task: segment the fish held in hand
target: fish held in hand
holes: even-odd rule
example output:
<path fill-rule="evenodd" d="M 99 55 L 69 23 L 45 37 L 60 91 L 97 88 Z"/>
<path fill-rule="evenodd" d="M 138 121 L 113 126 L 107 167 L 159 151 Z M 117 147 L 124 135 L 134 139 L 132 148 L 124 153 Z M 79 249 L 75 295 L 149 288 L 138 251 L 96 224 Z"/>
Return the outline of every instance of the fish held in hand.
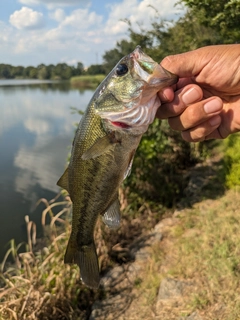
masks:
<path fill-rule="evenodd" d="M 130 173 L 134 155 L 143 134 L 154 119 L 157 109 L 161 105 L 157 92 L 163 88 L 174 84 L 178 81 L 177 77 L 166 70 L 144 53 L 138 46 L 132 53 L 122 58 L 96 90 L 80 122 L 75 136 L 69 165 L 57 184 L 68 191 L 73 205 L 72 230 L 64 258 L 64 263 L 76 263 L 79 267 L 83 283 L 92 288 L 98 288 L 100 280 L 98 260 L 94 242 L 94 230 L 98 216 L 101 215 L 104 222 L 109 228 L 117 228 L 120 223 L 120 206 L 118 198 L 118 189 L 122 182 Z"/>

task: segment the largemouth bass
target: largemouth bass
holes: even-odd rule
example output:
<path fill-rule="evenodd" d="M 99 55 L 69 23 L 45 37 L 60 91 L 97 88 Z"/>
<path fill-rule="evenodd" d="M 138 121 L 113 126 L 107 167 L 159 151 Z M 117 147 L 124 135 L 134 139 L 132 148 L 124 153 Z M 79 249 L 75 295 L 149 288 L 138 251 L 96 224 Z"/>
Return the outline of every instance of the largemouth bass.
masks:
<path fill-rule="evenodd" d="M 118 197 L 118 189 L 124 179 L 130 174 L 133 158 L 142 136 L 154 119 L 156 111 L 160 105 L 160 101 L 157 95 L 158 91 L 177 82 L 178 78 L 163 68 L 143 52 L 139 46 L 133 52 L 122 58 L 96 90 L 80 122 L 75 136 L 69 165 L 57 184 L 68 191 L 73 205 L 72 230 L 64 258 L 64 263 L 76 263 L 79 267 L 83 283 L 92 288 L 98 288 L 100 280 L 98 260 L 94 242 L 94 229 L 98 216 L 101 215 L 105 224 L 111 228 L 117 228 L 120 223 L 120 207 Z"/>

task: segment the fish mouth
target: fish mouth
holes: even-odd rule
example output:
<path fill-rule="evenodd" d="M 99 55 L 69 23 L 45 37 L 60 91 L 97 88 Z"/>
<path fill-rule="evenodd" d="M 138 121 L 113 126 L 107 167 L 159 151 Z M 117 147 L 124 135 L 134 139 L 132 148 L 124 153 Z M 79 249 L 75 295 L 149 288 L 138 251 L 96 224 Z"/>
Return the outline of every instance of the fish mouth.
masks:
<path fill-rule="evenodd" d="M 131 126 L 123 122 L 117 121 L 110 121 L 111 124 L 116 127 L 122 129 L 130 129 L 131 127 Z"/>
<path fill-rule="evenodd" d="M 173 85 L 177 83 L 179 78 L 178 76 L 172 73 L 164 68 L 159 64 L 158 64 L 148 56 L 142 51 L 140 46 L 137 46 L 136 48 L 130 55 L 134 62 L 134 67 L 135 71 L 138 75 L 141 78 L 146 82 L 152 87 L 156 86 L 157 87 L 161 89 L 161 87 L 165 87 Z"/>
<path fill-rule="evenodd" d="M 131 60 L 131 72 L 132 81 L 136 81 L 142 85 L 138 88 L 138 94 L 128 99 L 122 99 L 123 106 L 122 110 L 114 111 L 97 111 L 98 114 L 110 124 L 116 128 L 145 133 L 148 127 L 154 120 L 158 107 L 162 104 L 158 96 L 157 92 L 162 90 L 164 88 L 175 84 L 178 80 L 178 76 L 173 74 L 165 69 L 142 51 L 140 46 L 137 46 L 135 50 L 123 59 Z"/>

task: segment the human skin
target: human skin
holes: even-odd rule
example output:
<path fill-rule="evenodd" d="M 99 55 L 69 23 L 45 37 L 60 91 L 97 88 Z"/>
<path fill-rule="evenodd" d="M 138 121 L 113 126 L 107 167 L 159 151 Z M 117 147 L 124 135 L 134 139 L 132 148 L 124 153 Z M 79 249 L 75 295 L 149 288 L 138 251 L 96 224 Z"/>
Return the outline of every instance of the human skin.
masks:
<path fill-rule="evenodd" d="M 156 116 L 161 119 L 168 119 L 169 124 L 172 129 L 180 131 L 184 140 L 191 142 L 195 142 L 210 139 L 221 139 L 226 138 L 229 134 L 240 131 L 240 44 L 222 45 L 203 47 L 199 49 L 181 54 L 165 57 L 161 63 L 163 67 L 179 76 L 179 82 L 173 87 L 165 89 L 159 93 L 162 104 L 158 110 Z"/>

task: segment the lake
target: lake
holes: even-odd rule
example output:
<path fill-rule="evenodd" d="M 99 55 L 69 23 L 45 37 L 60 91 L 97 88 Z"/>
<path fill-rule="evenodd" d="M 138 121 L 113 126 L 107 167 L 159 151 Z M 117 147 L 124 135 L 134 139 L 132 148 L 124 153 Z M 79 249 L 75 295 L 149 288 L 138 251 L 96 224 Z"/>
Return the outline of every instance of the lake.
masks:
<path fill-rule="evenodd" d="M 35 206 L 39 198 L 53 199 L 60 190 L 55 184 L 63 172 L 67 161 L 67 157 L 70 152 L 75 129 L 74 124 L 78 123 L 81 117 L 78 113 L 73 113 L 70 108 L 75 108 L 84 111 L 93 94 L 93 90 L 81 90 L 71 87 L 69 83 L 32 80 L 0 80 L 0 188 L 0 261 L 9 247 L 7 243 L 13 238 L 19 243 L 26 240 L 26 231 L 25 216 L 29 215 L 29 219 L 37 223 L 38 236 L 42 234 L 40 220 L 44 205 Z"/>

